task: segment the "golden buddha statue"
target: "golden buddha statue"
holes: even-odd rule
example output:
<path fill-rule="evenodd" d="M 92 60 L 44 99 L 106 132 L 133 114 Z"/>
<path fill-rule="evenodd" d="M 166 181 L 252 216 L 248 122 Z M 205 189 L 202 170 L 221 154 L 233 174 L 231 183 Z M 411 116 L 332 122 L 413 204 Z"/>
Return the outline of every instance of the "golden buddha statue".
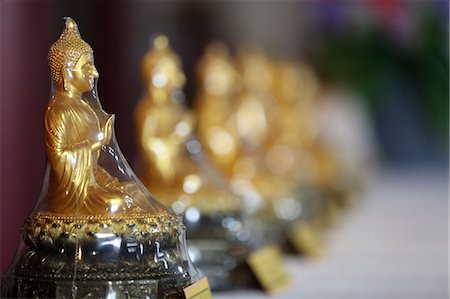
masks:
<path fill-rule="evenodd" d="M 114 137 L 114 116 L 104 112 L 98 99 L 95 84 L 99 75 L 94 64 L 93 50 L 81 37 L 74 19 L 67 18 L 64 30 L 60 37 L 50 48 L 48 58 L 53 81 L 52 94 L 44 115 L 44 127 L 48 164 L 40 198 L 33 213 L 27 218 L 23 227 L 21 241 L 14 262 L 3 277 L 2 296 L 10 298 L 123 298 L 179 298 L 184 290 L 198 275 L 190 261 L 184 244 L 185 232 L 181 218 L 155 200 L 136 177 L 123 156 Z"/>
<path fill-rule="evenodd" d="M 136 128 L 142 165 L 141 172 L 143 181 L 156 197 L 173 210 L 183 215 L 189 233 L 188 246 L 194 263 L 201 272 L 207 275 L 212 289 L 227 289 L 246 284 L 250 273 L 242 275 L 237 272 L 244 269 L 245 258 L 251 249 L 258 246 L 257 235 L 251 233 L 251 229 L 245 225 L 247 220 L 241 212 L 241 199 L 229 191 L 219 175 L 209 163 L 202 150 L 201 146 L 192 133 L 194 123 L 193 114 L 184 106 L 182 89 L 185 79 L 178 56 L 170 48 L 167 37 L 159 36 L 154 39 L 153 45 L 143 59 L 142 66 L 142 75 L 145 87 L 144 94 L 135 109 Z"/>
<path fill-rule="evenodd" d="M 198 120 L 197 130 L 200 140 L 204 144 L 205 148 L 221 171 L 229 177 L 240 180 L 245 179 L 253 180 L 265 172 L 264 161 L 264 151 L 262 147 L 266 144 L 269 131 L 269 112 L 266 103 L 273 101 L 268 97 L 264 98 L 264 94 L 260 93 L 259 87 L 265 87 L 271 79 L 271 75 L 266 68 L 260 68 L 261 61 L 265 61 L 262 55 L 255 56 L 245 53 L 245 58 L 241 57 L 245 65 L 243 74 L 239 74 L 232 62 L 227 49 L 223 44 L 214 43 L 207 48 L 204 56 L 199 64 L 198 71 L 200 89 L 195 106 Z M 254 79 L 255 74 L 261 75 L 262 81 Z"/>
<path fill-rule="evenodd" d="M 72 19 L 68 19 L 66 27 L 59 40 L 52 45 L 49 51 L 48 60 L 54 84 L 55 91 L 45 111 L 44 122 L 47 154 L 51 169 L 49 188 L 50 204 L 53 212 L 67 214 L 73 213 L 86 214 L 123 213 L 127 211 L 140 212 L 150 209 L 152 211 L 154 207 L 150 206 L 144 194 L 134 181 L 130 182 L 120 182 L 117 177 L 110 175 L 105 169 L 98 165 L 98 160 L 103 146 L 107 146 L 112 137 L 114 116 L 93 109 L 82 97 L 83 93 L 91 91 L 98 76 L 94 63 L 93 52 L 90 46 L 81 39 L 75 23 Z"/>
<path fill-rule="evenodd" d="M 315 109 L 318 93 L 319 82 L 313 71 L 304 65 L 300 65 L 287 61 L 279 60 L 274 69 L 274 80 L 273 92 L 277 101 L 277 108 L 271 123 L 271 142 L 285 145 L 294 155 L 295 159 L 289 175 L 294 179 L 300 190 L 309 190 L 319 194 L 315 198 L 315 211 L 311 213 L 314 218 L 309 220 L 316 222 L 317 220 L 327 223 L 332 223 L 337 216 L 340 197 L 336 188 L 339 177 L 343 175 L 340 169 L 339 163 L 331 151 L 321 143 L 316 126 L 317 113 Z"/>
<path fill-rule="evenodd" d="M 233 191 L 245 198 L 247 193 L 253 194 L 257 193 L 250 181 L 261 170 L 258 164 L 260 157 L 256 155 L 251 155 L 259 150 L 257 144 L 261 143 L 266 132 L 266 111 L 259 101 L 246 90 L 244 96 L 240 96 L 243 87 L 242 76 L 235 67 L 228 50 L 224 44 L 216 42 L 208 46 L 203 57 L 199 63 L 197 71 L 200 86 L 195 104 L 195 111 L 198 122 L 196 128 L 200 140 L 214 163 L 227 178 Z M 260 200 L 256 205 L 260 207 L 265 204 Z M 252 211 L 257 209 L 251 207 Z"/>
<path fill-rule="evenodd" d="M 195 108 L 196 118 L 200 120 L 197 124 L 196 128 L 200 141 L 212 159 L 222 171 L 231 176 L 232 169 L 228 167 L 236 159 L 239 153 L 238 141 L 234 133 L 236 129 L 234 121 L 234 107 L 235 97 L 239 88 L 238 73 L 232 65 L 230 61 L 228 50 L 224 44 L 216 42 L 208 46 L 204 56 L 198 65 L 197 72 L 200 86 L 198 96 L 194 104 Z"/>
<path fill-rule="evenodd" d="M 306 223 L 316 216 L 322 203 L 315 189 L 318 174 L 313 171 L 318 161 L 311 153 L 316 136 L 312 111 L 313 101 L 317 87 L 317 82 L 311 72 L 305 68 L 298 68 L 288 63 L 279 63 L 273 61 L 261 51 L 247 49 L 239 53 L 235 64 L 223 46 L 211 45 L 207 50 L 199 65 L 198 72 L 201 87 L 195 105 L 198 122 L 197 128 L 200 139 L 214 163 L 226 176 L 233 191 L 243 196 L 250 191 L 259 194 L 263 201 L 255 215 L 265 222 L 260 228 L 268 241 L 283 241 L 287 232 L 301 225 L 302 235 L 295 238 L 296 247 L 302 254 L 315 255 L 321 250 L 318 237 Z"/>
<path fill-rule="evenodd" d="M 192 136 L 192 128 L 194 124 L 193 115 L 182 104 L 182 89 L 185 79 L 180 67 L 179 57 L 170 49 L 167 37 L 159 35 L 154 41 L 153 48 L 144 57 L 142 65 L 142 73 L 146 89 L 143 97 L 136 107 L 135 114 L 137 133 L 137 138 L 143 162 L 143 170 L 142 177 L 144 182 L 161 201 L 170 207 L 181 202 L 187 206 L 192 202 L 200 209 L 210 212 L 215 210 L 230 211 L 239 209 L 239 199 L 215 185 L 210 177 L 201 169 L 202 165 L 194 160 L 192 156 L 200 153 L 199 144 Z"/>
<path fill-rule="evenodd" d="M 316 94 L 318 84 L 313 72 L 305 66 L 298 65 L 292 62 L 284 60 L 279 60 L 274 63 L 273 73 L 274 83 L 272 89 L 275 101 L 274 111 L 270 125 L 269 147 L 273 148 L 267 152 L 273 152 L 273 170 L 280 168 L 279 174 L 285 174 L 295 181 L 295 184 L 312 180 L 314 175 L 312 168 L 312 158 L 310 152 L 317 136 L 314 117 L 314 101 Z M 268 163 L 272 159 L 266 159 Z M 276 155 L 277 151 L 281 153 Z"/>
<path fill-rule="evenodd" d="M 152 164 L 144 169 L 143 181 L 147 184 L 156 178 L 161 181 L 175 183 L 176 177 L 175 165 L 181 162 L 179 152 L 191 130 L 192 120 L 189 114 L 174 101 L 172 92 L 178 91 L 185 81 L 184 75 L 179 69 L 178 57 L 168 49 L 168 41 L 166 37 L 160 36 L 154 40 L 155 50 L 147 54 L 142 65 L 142 72 L 147 92 L 144 99 L 139 102 L 135 110 L 137 133 L 141 151 L 146 152 L 143 156 L 145 165 Z M 166 188 L 155 184 L 155 188 Z"/>
<path fill-rule="evenodd" d="M 242 103 L 237 100 L 241 90 L 241 77 L 232 63 L 228 50 L 224 44 L 214 43 L 208 46 L 203 57 L 199 63 L 197 71 L 200 86 L 195 105 L 195 110 L 198 121 L 196 128 L 200 140 L 215 164 L 227 177 L 241 176 L 246 177 L 252 172 L 254 161 L 250 159 L 244 147 L 248 144 L 251 149 L 255 148 L 254 144 L 262 141 L 261 135 L 265 135 L 265 111 L 256 98 L 250 96 L 242 97 Z"/>

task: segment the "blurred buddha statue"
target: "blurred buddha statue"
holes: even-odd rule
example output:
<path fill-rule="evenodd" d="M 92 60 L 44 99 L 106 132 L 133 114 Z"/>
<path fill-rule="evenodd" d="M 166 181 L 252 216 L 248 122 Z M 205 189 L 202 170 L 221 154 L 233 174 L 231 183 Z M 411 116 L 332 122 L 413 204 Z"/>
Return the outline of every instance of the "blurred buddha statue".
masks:
<path fill-rule="evenodd" d="M 239 75 L 231 63 L 228 50 L 224 44 L 216 42 L 209 45 L 197 68 L 197 75 L 200 79 L 199 83 L 201 86 L 195 104 L 196 117 L 200 120 L 197 124 L 197 130 L 201 142 L 214 162 L 221 170 L 231 176 L 232 169 L 229 168 L 237 158 L 240 150 L 236 134 L 234 133 L 236 130 L 234 110 L 235 100 L 239 86 Z"/>
<path fill-rule="evenodd" d="M 248 54 L 243 60 L 245 64 L 245 71 L 243 75 L 238 72 L 231 59 L 225 46 L 217 43 L 209 46 L 198 68 L 198 75 L 200 79 L 200 88 L 196 103 L 196 111 L 198 119 L 197 129 L 201 140 L 216 165 L 229 177 L 243 177 L 248 178 L 253 177 L 254 173 L 258 166 L 263 151 L 262 149 L 268 133 L 268 115 L 267 106 L 262 101 L 271 101 L 257 87 L 266 85 L 259 82 L 271 79 L 263 74 L 270 75 L 258 68 L 260 62 L 258 58 Z M 252 76 L 260 76 L 262 80 L 257 80 Z"/>
<path fill-rule="evenodd" d="M 151 188 L 153 194 L 170 208 L 175 202 L 189 205 L 191 201 L 196 203 L 199 209 L 212 211 L 217 209 L 222 211 L 239 209 L 239 199 L 219 188 L 212 183 L 213 178 L 209 177 L 202 168 L 201 161 L 195 161 L 191 155 L 201 154 L 200 144 L 192 137 L 192 128 L 194 124 L 193 114 L 185 108 L 182 89 L 185 79 L 178 56 L 170 49 L 167 37 L 159 35 L 154 41 L 153 48 L 145 56 L 142 65 L 142 74 L 146 87 L 144 96 L 135 109 L 137 136 L 143 164 L 142 171 L 142 177 L 145 184 Z"/>
<path fill-rule="evenodd" d="M 243 284 L 245 280 L 239 275 L 229 273 L 242 265 L 257 235 L 251 233 L 244 223 L 241 213 L 241 200 L 229 191 L 226 184 L 222 183 L 220 176 L 208 162 L 199 143 L 192 134 L 194 123 L 193 115 L 185 108 L 182 89 L 185 81 L 179 58 L 170 47 L 167 37 L 159 36 L 154 39 L 152 48 L 146 54 L 142 63 L 142 75 L 145 87 L 144 94 L 135 109 L 136 129 L 141 161 L 141 175 L 145 184 L 159 200 L 178 213 L 183 214 L 189 233 L 189 248 L 194 264 L 207 275 L 213 289 L 231 288 Z"/>
<path fill-rule="evenodd" d="M 271 87 L 273 79 L 271 71 L 271 63 L 263 51 L 259 49 L 244 48 L 238 52 L 237 61 L 238 70 L 240 71 L 242 83 L 238 96 L 235 102 L 235 118 L 238 137 L 239 137 L 244 152 L 249 155 L 257 155 L 262 153 L 269 133 L 269 122 L 274 99 L 271 94 Z"/>
<path fill-rule="evenodd" d="M 191 131 L 192 119 L 187 111 L 175 101 L 182 101 L 180 89 L 184 84 L 185 78 L 179 67 L 179 59 L 168 47 L 168 41 L 166 37 L 160 36 L 154 40 L 154 50 L 146 55 L 142 64 L 142 74 L 145 84 L 145 96 L 138 104 L 135 110 L 137 134 L 145 165 L 150 164 L 149 167 L 144 167 L 143 180 L 147 184 L 155 180 L 166 183 L 176 184 L 177 179 L 176 166 L 181 162 L 179 154 L 184 143 Z"/>
<path fill-rule="evenodd" d="M 326 213 L 324 222 L 334 222 L 333 218 L 337 217 L 337 208 L 341 197 L 336 193 L 339 183 L 344 175 L 340 163 L 329 147 L 325 146 L 318 134 L 316 105 L 317 107 L 319 83 L 313 71 L 304 65 L 300 65 L 287 61 L 279 60 L 274 70 L 274 76 L 275 80 L 273 90 L 277 103 L 277 108 L 272 119 L 270 141 L 277 145 L 283 144 L 293 154 L 294 166 L 290 172 L 291 177 L 297 182 L 301 189 L 316 193 L 316 208 L 316 215 L 320 209 Z M 276 165 L 283 165 L 282 161 L 278 160 Z M 285 154 L 281 156 L 285 158 L 289 155 Z"/>
<path fill-rule="evenodd" d="M 301 205 L 294 191 L 296 186 L 286 174 L 292 163 L 292 155 L 284 148 L 270 139 L 272 130 L 273 117 L 277 111 L 276 100 L 272 92 L 272 87 L 274 83 L 273 70 L 273 63 L 267 54 L 262 49 L 256 48 L 241 48 L 236 55 L 236 67 L 241 77 L 240 89 L 235 96 L 233 108 L 234 120 L 236 129 L 234 133 L 240 145 L 240 154 L 234 162 L 233 167 L 233 172 L 230 182 L 233 187 L 240 186 L 239 182 L 246 181 L 265 199 L 266 210 L 270 212 L 268 218 L 275 217 L 273 224 L 274 229 L 273 234 L 277 235 L 280 240 L 286 236 L 276 230 L 284 231 L 289 222 L 298 220 L 301 215 Z M 279 157 L 278 161 L 273 160 Z"/>
<path fill-rule="evenodd" d="M 231 188 L 237 193 L 243 195 L 250 190 L 260 194 L 263 201 L 262 216 L 272 229 L 267 231 L 267 235 L 283 236 L 279 231 L 288 231 L 286 227 L 302 227 L 296 242 L 297 249 L 306 255 L 315 255 L 321 252 L 320 236 L 316 229 L 315 222 L 332 222 L 336 213 L 334 188 L 339 179 L 339 166 L 331 151 L 320 142 L 316 127 L 315 103 L 318 92 L 318 81 L 313 71 L 306 67 L 286 60 L 275 60 L 254 49 L 245 49 L 240 51 L 234 64 L 224 46 L 210 45 L 199 66 L 200 89 L 195 108 L 198 119 L 197 129 L 201 141 L 214 162 L 228 178 Z"/>
<path fill-rule="evenodd" d="M 102 111 L 95 84 L 99 75 L 94 64 L 93 50 L 81 37 L 74 19 L 67 18 L 64 31 L 49 50 L 48 59 L 52 77 L 52 94 L 44 115 L 44 131 L 48 162 L 40 197 L 34 210 L 24 223 L 19 246 L 13 263 L 4 275 L 2 283 L 2 297 L 13 298 L 181 298 L 184 289 L 199 277 L 188 256 L 185 241 L 185 228 L 180 217 L 156 201 L 137 178 L 123 156 L 114 136 L 114 116 Z"/>
<path fill-rule="evenodd" d="M 244 199 L 244 205 L 247 211 L 260 218 L 263 224 L 260 228 L 267 242 L 276 242 L 283 238 L 283 231 L 288 222 L 299 217 L 301 208 L 294 198 L 289 181 L 279 178 L 267 168 L 265 161 L 266 147 L 270 131 L 269 122 L 273 100 L 270 89 L 272 83 L 270 63 L 262 53 L 246 51 L 240 53 L 238 70 L 225 47 L 219 44 L 210 44 L 199 64 L 198 73 L 200 87 L 195 105 L 198 122 L 197 128 L 200 140 L 215 164 L 227 178 L 230 188 Z"/>
<path fill-rule="evenodd" d="M 287 175 L 298 184 L 313 180 L 314 172 L 310 152 L 317 136 L 314 117 L 314 101 L 316 94 L 318 84 L 313 72 L 304 66 L 297 65 L 292 62 L 285 60 L 279 60 L 274 63 L 273 73 L 274 83 L 272 89 L 275 101 L 275 106 L 273 110 L 273 116 L 270 123 L 270 135 L 268 139 L 269 148 L 266 155 L 266 163 L 270 163 L 268 168 L 272 169 L 280 175 Z"/>

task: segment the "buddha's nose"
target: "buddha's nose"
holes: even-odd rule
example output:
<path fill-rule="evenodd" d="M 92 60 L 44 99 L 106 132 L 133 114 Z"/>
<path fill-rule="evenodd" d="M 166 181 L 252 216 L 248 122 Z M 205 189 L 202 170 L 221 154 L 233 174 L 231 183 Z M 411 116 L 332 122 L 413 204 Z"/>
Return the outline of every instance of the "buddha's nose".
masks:
<path fill-rule="evenodd" d="M 96 78 L 100 77 L 99 76 L 99 74 L 96 68 L 94 66 L 92 69 L 92 76 Z"/>

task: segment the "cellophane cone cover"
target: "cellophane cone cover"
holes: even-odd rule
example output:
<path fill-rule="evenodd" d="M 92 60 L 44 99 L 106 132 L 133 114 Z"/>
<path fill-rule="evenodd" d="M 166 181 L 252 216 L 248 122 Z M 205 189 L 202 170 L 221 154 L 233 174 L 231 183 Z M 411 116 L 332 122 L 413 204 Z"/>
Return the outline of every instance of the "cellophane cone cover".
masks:
<path fill-rule="evenodd" d="M 98 74 L 95 68 L 92 48 L 81 39 L 77 26 L 71 18 L 67 18 L 64 31 L 58 41 L 53 44 L 49 52 L 49 63 L 53 81 L 50 99 L 44 113 L 44 132 L 48 163 L 39 199 L 33 211 L 23 225 L 20 243 L 14 261 L 3 277 L 2 297 L 33 298 L 176 298 L 181 297 L 183 289 L 198 278 L 198 274 L 189 259 L 185 239 L 185 228 L 180 217 L 154 199 L 135 175 L 122 154 L 114 134 L 114 116 L 103 111 L 97 94 L 96 85 Z"/>

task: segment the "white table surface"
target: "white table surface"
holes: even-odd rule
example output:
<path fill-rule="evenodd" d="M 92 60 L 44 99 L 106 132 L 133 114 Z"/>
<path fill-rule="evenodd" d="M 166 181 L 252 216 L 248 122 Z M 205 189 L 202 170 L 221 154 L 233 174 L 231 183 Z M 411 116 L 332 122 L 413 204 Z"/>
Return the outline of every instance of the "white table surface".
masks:
<path fill-rule="evenodd" d="M 444 171 L 437 171 L 422 169 L 411 169 L 400 171 L 383 171 L 373 179 L 371 188 L 335 229 L 329 233 L 326 253 L 322 258 L 314 260 L 304 260 L 291 256 L 286 257 L 287 268 L 293 277 L 293 287 L 269 298 L 329 299 L 351 299 L 355 298 L 368 299 L 448 299 L 448 174 Z M 216 293 L 212 294 L 215 299 L 235 298 L 268 298 L 263 292 L 255 289 Z"/>

